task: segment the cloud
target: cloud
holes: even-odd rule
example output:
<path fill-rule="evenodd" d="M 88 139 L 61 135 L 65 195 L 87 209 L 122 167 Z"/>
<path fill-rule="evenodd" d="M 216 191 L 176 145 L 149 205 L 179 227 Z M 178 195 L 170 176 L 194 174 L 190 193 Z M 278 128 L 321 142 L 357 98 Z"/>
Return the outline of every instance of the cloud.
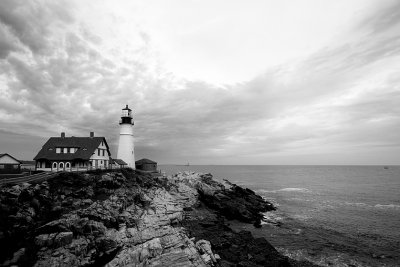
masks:
<path fill-rule="evenodd" d="M 32 1 L 28 2 L 20 0 L 15 1 L 11 0 L 5 0 L 0 2 L 0 21 L 3 27 L 6 27 L 20 42 L 22 44 L 26 46 L 34 53 L 48 53 L 52 48 L 49 44 L 49 39 L 52 33 L 51 28 L 55 25 L 59 26 L 60 23 L 69 23 L 73 20 L 68 11 L 70 7 L 68 1 Z"/>
<path fill-rule="evenodd" d="M 306 57 L 273 67 L 247 81 L 234 84 L 216 85 L 200 80 L 185 80 L 168 71 L 159 61 L 153 33 L 131 23 L 129 28 L 119 29 L 120 23 L 127 23 L 120 17 L 107 15 L 109 11 L 97 5 L 95 15 L 81 11 L 89 8 L 80 2 L 36 1 L 27 3 L 20 1 L 1 1 L 0 6 L 0 33 L 3 37 L 0 43 L 0 146 L 13 151 L 21 158 L 28 159 L 36 154 L 33 148 L 38 141 L 65 131 L 67 135 L 84 136 L 93 130 L 98 135 L 106 136 L 115 155 L 118 138 L 118 122 L 120 110 L 126 103 L 133 107 L 135 116 L 135 132 L 137 155 L 167 163 L 188 162 L 203 163 L 260 164 L 271 163 L 280 164 L 325 162 L 319 155 L 342 162 L 361 152 L 385 150 L 391 156 L 400 150 L 398 140 L 400 91 L 397 71 L 399 67 L 399 36 L 396 31 L 397 19 L 384 20 L 383 15 L 390 7 L 374 14 L 364 25 L 354 27 L 356 38 L 346 39 L 322 48 Z M 21 134 L 15 138 L 32 139 L 29 151 L 24 151 L 19 145 L 8 146 L 14 134 Z M 98 21 L 102 27 L 95 27 L 87 21 Z M 341 151 L 346 151 L 347 158 L 338 156 Z M 102 22 L 90 16 L 105 17 Z M 368 161 L 358 161 L 369 163 L 374 159 L 369 156 Z"/>

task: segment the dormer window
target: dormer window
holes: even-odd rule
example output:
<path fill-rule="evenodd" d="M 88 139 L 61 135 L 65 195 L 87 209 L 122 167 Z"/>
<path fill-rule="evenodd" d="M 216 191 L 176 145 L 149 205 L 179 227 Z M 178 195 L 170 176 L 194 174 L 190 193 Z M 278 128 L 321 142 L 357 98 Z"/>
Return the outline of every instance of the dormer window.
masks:
<path fill-rule="evenodd" d="M 68 153 L 68 148 L 63 148 L 63 153 L 66 154 Z"/>
<path fill-rule="evenodd" d="M 61 153 L 61 148 L 56 148 L 56 152 L 57 154 Z"/>
<path fill-rule="evenodd" d="M 88 148 L 83 148 L 84 151 L 88 150 L 86 149 Z"/>

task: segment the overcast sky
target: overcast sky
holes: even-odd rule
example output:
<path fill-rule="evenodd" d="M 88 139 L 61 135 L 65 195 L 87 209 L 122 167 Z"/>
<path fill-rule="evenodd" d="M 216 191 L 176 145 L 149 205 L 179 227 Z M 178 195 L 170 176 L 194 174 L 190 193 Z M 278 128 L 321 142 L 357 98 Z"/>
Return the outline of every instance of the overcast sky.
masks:
<path fill-rule="evenodd" d="M 225 164 L 400 164 L 400 0 L 306 0 L 252 1 L 204 0 L 161 0 L 49 1 L 0 0 L 0 153 L 8 153 L 20 159 L 31 160 L 49 137 L 65 132 L 67 136 L 88 136 L 91 130 L 98 136 L 105 136 L 111 147 L 112 154 L 116 155 L 119 130 L 118 122 L 121 110 L 127 103 L 134 109 L 136 158 L 148 157 L 160 163 Z"/>

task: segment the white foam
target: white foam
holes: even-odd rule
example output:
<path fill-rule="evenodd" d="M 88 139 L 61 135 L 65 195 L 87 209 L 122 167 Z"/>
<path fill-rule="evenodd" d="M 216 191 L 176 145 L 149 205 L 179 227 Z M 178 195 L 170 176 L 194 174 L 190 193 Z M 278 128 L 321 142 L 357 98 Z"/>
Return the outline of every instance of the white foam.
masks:
<path fill-rule="evenodd" d="M 390 204 L 377 204 L 373 207 L 384 209 L 400 209 L 400 205 Z"/>
<path fill-rule="evenodd" d="M 263 213 L 263 218 L 261 224 L 271 224 L 277 226 L 279 226 L 283 220 L 283 218 L 277 214 L 273 212 L 265 212 L 267 213 Z"/>
<path fill-rule="evenodd" d="M 257 192 L 262 193 L 269 193 L 286 192 L 299 192 L 308 193 L 312 192 L 308 189 L 304 188 L 281 188 L 283 189 L 273 190 L 269 190 L 261 189 L 257 190 Z"/>
<path fill-rule="evenodd" d="M 284 188 L 277 191 L 293 192 L 310 192 L 310 190 L 305 188 Z"/>
<path fill-rule="evenodd" d="M 311 219 L 311 216 L 299 214 L 296 214 L 291 217 L 293 218 L 301 221 L 305 221 Z"/>
<path fill-rule="evenodd" d="M 345 202 L 346 205 L 355 206 L 363 207 L 368 206 L 369 206 L 368 204 L 360 202 L 352 203 L 354 202 Z"/>

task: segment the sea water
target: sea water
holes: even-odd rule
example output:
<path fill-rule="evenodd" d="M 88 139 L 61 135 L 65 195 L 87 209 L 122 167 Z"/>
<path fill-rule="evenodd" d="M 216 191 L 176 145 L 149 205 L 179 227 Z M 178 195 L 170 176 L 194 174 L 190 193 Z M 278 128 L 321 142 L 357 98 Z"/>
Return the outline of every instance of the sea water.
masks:
<path fill-rule="evenodd" d="M 245 166 L 189 166 L 161 165 L 160 169 L 168 174 L 184 171 L 209 172 L 218 180 L 227 179 L 234 183 L 253 190 L 277 207 L 277 211 L 265 213 L 265 222 L 260 230 L 249 225 L 237 223 L 231 224 L 238 229 L 243 229 L 252 231 L 254 235 L 264 237 L 276 247 L 281 253 L 296 259 L 306 259 L 323 266 L 400 266 L 400 166 Z"/>

